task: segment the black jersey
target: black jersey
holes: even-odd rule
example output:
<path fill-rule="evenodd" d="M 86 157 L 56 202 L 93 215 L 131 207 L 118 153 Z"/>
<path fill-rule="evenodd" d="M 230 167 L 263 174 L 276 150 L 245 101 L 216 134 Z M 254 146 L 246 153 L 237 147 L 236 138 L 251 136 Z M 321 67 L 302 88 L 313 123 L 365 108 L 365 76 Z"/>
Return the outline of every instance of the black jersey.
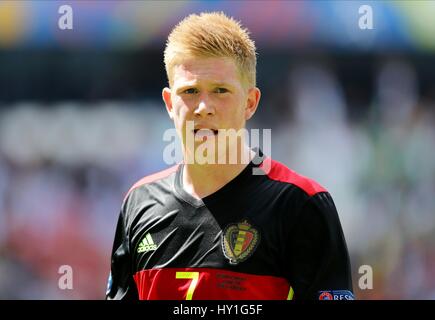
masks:
<path fill-rule="evenodd" d="M 349 255 L 337 212 L 330 194 L 316 182 L 300 175 L 280 163 L 265 157 L 258 150 L 255 159 L 237 176 L 216 192 L 199 200 L 185 191 L 182 186 L 183 163 L 156 174 L 143 178 L 130 189 L 123 202 L 116 230 L 111 263 L 111 273 L 106 299 L 159 299 L 163 300 L 204 299 L 353 299 Z M 263 170 L 263 174 L 253 174 L 254 169 Z"/>

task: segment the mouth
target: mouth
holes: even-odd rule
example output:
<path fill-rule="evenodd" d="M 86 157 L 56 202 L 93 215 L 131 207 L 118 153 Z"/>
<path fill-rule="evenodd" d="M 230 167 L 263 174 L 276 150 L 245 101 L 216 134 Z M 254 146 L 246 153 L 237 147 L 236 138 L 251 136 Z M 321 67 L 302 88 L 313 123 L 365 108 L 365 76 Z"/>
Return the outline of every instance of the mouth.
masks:
<path fill-rule="evenodd" d="M 218 134 L 218 130 L 214 129 L 202 128 L 197 128 L 193 130 L 194 134 L 195 141 L 199 142 L 203 142 L 208 140 L 209 139 L 214 139 Z"/>
<path fill-rule="evenodd" d="M 194 129 L 194 134 L 196 135 L 198 133 L 202 135 L 216 135 L 218 134 L 218 130 L 214 129 L 200 128 L 202 129 Z"/>

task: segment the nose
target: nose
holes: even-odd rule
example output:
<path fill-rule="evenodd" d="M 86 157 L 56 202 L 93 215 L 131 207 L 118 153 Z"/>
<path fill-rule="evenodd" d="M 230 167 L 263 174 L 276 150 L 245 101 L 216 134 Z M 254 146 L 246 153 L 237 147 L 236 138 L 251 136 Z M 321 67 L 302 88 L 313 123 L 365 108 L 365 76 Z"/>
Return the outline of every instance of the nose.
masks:
<path fill-rule="evenodd" d="M 215 108 L 209 98 L 204 95 L 202 95 L 198 105 L 197 106 L 194 111 L 195 116 L 199 117 L 202 116 L 202 117 L 214 115 L 215 113 Z"/>

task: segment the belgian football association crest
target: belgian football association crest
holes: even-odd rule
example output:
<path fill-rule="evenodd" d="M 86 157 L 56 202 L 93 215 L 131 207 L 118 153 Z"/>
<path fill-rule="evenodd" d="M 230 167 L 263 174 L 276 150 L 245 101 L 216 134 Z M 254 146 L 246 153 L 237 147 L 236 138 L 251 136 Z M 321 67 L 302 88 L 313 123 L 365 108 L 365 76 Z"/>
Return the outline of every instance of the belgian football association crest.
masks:
<path fill-rule="evenodd" d="M 246 219 L 245 221 L 228 225 L 223 232 L 222 243 L 223 250 L 225 257 L 229 259 L 229 263 L 235 265 L 247 259 L 255 250 L 259 242 L 260 238 L 260 234 L 257 229 L 253 228 Z"/>

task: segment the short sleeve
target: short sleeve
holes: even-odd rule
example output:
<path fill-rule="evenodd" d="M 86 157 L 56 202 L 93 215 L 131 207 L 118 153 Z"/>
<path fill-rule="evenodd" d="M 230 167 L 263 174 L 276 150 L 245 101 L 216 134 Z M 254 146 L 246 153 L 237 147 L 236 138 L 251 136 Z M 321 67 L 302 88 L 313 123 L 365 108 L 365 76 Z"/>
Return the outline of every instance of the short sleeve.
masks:
<path fill-rule="evenodd" d="M 125 221 L 125 203 L 124 203 L 119 216 L 117 224 L 111 257 L 111 271 L 109 276 L 106 294 L 106 300 L 138 300 L 138 295 L 137 288 L 133 278 L 131 261 L 132 261 L 130 254 L 128 234 Z"/>
<path fill-rule="evenodd" d="M 353 299 L 353 294 L 350 261 L 347 247 L 337 211 L 332 198 L 328 192 L 320 192 L 308 198 L 298 213 L 288 235 L 285 257 L 286 272 L 294 291 L 294 299 Z"/>

